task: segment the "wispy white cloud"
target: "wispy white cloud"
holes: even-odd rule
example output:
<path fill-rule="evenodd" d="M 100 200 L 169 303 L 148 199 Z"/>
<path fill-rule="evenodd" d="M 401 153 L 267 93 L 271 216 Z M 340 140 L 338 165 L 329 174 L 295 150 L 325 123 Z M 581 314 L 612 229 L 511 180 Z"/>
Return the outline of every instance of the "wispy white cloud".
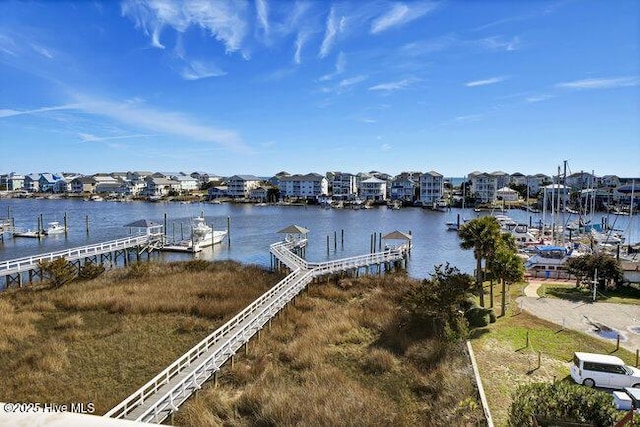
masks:
<path fill-rule="evenodd" d="M 255 0 L 257 15 L 258 20 L 258 24 L 263 30 L 266 36 L 268 37 L 270 29 L 269 27 L 268 10 L 267 0 Z"/>
<path fill-rule="evenodd" d="M 460 42 L 455 35 L 447 35 L 430 39 L 412 42 L 406 44 L 401 47 L 401 52 L 406 55 L 411 56 L 420 56 L 433 53 L 440 52 L 457 45 Z"/>
<path fill-rule="evenodd" d="M 539 95 L 534 95 L 526 97 L 525 100 L 530 103 L 532 103 L 541 102 L 552 98 L 555 96 L 548 94 L 543 94 Z"/>
<path fill-rule="evenodd" d="M 365 75 L 359 75 L 357 76 L 341 80 L 338 85 L 341 88 L 346 88 L 357 84 L 361 82 L 366 80 L 368 77 Z"/>
<path fill-rule="evenodd" d="M 168 26 L 179 32 L 184 32 L 191 26 L 202 28 L 210 32 L 213 37 L 225 45 L 227 52 L 241 51 L 243 41 L 247 33 L 247 3 L 233 0 L 220 0 L 216 1 L 194 0 L 188 2 L 165 0 L 125 0 L 122 4 L 121 10 L 123 15 L 129 18 L 151 38 L 151 43 L 154 47 L 165 48 L 159 38 L 164 27 Z"/>
<path fill-rule="evenodd" d="M 486 79 L 472 81 L 465 83 L 465 86 L 470 87 L 484 86 L 499 83 L 507 79 L 507 77 L 503 76 L 497 76 L 499 77 L 494 77 Z"/>
<path fill-rule="evenodd" d="M 24 115 L 30 115 L 52 111 L 67 110 L 77 109 L 80 104 L 65 104 L 65 105 L 46 107 L 36 109 L 26 110 L 18 111 L 20 110 L 4 109 L 0 109 L 0 118 Z"/>
<path fill-rule="evenodd" d="M 436 3 L 395 3 L 388 12 L 374 20 L 371 25 L 370 33 L 376 34 L 387 30 L 391 28 L 403 25 L 415 20 L 423 16 L 436 8 Z"/>
<path fill-rule="evenodd" d="M 213 77 L 217 77 L 226 75 L 227 73 L 219 68 L 213 64 L 202 61 L 192 60 L 194 61 L 188 61 L 181 71 L 181 75 L 183 79 L 188 80 L 197 80 L 205 78 Z"/>
<path fill-rule="evenodd" d="M 127 139 L 136 138 L 141 138 L 157 136 L 158 135 L 144 134 L 138 134 L 128 135 L 101 137 L 86 133 L 78 133 L 79 139 L 80 137 L 81 142 L 97 142 L 111 140 Z"/>
<path fill-rule="evenodd" d="M 454 122 L 463 123 L 467 123 L 480 121 L 484 116 L 483 114 L 470 114 L 468 115 L 456 116 L 453 120 Z"/>
<path fill-rule="evenodd" d="M 52 54 L 50 50 L 40 45 L 32 43 L 31 46 L 34 51 L 43 56 L 49 59 L 53 59 L 54 55 Z"/>
<path fill-rule="evenodd" d="M 405 79 L 393 82 L 389 82 L 376 85 L 369 87 L 369 90 L 376 91 L 389 91 L 387 92 L 394 91 L 404 89 L 409 87 L 417 81 L 414 77 Z"/>
<path fill-rule="evenodd" d="M 640 76 L 629 76 L 627 77 L 603 78 L 592 78 L 560 83 L 556 84 L 556 87 L 568 89 L 577 89 L 581 90 L 588 89 L 608 89 L 615 88 L 636 86 L 640 85 Z"/>
<path fill-rule="evenodd" d="M 325 33 L 320 49 L 319 56 L 321 58 L 325 58 L 329 54 L 337 36 L 340 31 L 343 31 L 346 24 L 346 18 L 342 16 L 338 18 L 336 8 L 332 6 L 329 13 L 328 17 L 327 17 Z"/>
<path fill-rule="evenodd" d="M 319 80 L 322 81 L 328 81 L 344 73 L 346 66 L 346 58 L 345 53 L 341 51 L 338 55 L 336 60 L 334 72 L 322 76 Z"/>
<path fill-rule="evenodd" d="M 383 151 L 390 151 L 392 148 L 391 144 L 385 143 L 383 144 L 382 144 L 380 148 L 382 152 Z"/>
<path fill-rule="evenodd" d="M 7 36 L 3 34 L 0 34 L 0 52 L 13 56 L 17 56 L 17 51 L 18 47 L 12 37 Z"/>
<path fill-rule="evenodd" d="M 298 33 L 296 38 L 295 45 L 294 62 L 298 65 L 302 63 L 302 50 L 304 46 L 308 40 L 311 34 L 304 32 Z"/>
<path fill-rule="evenodd" d="M 491 36 L 493 37 L 488 37 L 472 42 L 477 44 L 481 47 L 488 50 L 509 51 L 514 51 L 520 49 L 522 44 L 521 40 L 519 36 L 514 36 L 510 38 L 507 38 L 503 36 Z"/>

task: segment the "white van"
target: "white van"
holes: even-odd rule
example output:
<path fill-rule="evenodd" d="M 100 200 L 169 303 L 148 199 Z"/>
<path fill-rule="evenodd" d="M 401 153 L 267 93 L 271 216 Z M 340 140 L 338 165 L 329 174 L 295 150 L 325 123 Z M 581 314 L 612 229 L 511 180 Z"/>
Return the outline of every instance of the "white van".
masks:
<path fill-rule="evenodd" d="M 573 358 L 573 363 L 570 368 L 571 376 L 575 382 L 590 387 L 594 386 L 617 389 L 627 387 L 640 387 L 640 369 L 625 365 L 623 361 L 619 358 L 614 356 L 590 353 L 576 352 Z"/>

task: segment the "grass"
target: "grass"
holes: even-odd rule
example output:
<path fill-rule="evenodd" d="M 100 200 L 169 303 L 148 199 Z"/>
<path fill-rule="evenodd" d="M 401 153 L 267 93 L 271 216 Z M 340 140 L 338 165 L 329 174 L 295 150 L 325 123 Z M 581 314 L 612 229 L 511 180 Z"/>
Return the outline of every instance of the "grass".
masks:
<path fill-rule="evenodd" d="M 336 283 L 313 285 L 282 312 L 270 328 L 262 332 L 261 339 L 250 342 L 248 354 L 237 358 L 233 367 L 223 366 L 217 387 L 208 384 L 196 398 L 187 402 L 176 415 L 173 422 L 178 425 L 301 425 L 410 426 L 471 425 L 482 416 L 476 397 L 471 368 L 463 346 L 422 339 L 403 328 L 403 313 L 400 309 L 401 299 L 414 281 L 398 275 L 387 275 L 379 278 L 343 279 Z"/>
<path fill-rule="evenodd" d="M 564 299 L 575 301 L 586 301 L 591 302 L 593 299 L 593 290 L 587 287 L 576 287 L 574 283 L 551 283 L 538 289 L 538 294 L 542 296 L 542 291 L 548 297 Z M 598 290 L 596 297 L 596 301 L 623 304 L 631 304 L 636 305 L 640 304 L 640 288 L 636 285 L 630 285 L 626 286 L 621 286 L 615 289 Z"/>
<path fill-rule="evenodd" d="M 474 332 L 475 337 L 472 342 L 477 359 L 483 383 L 493 418 L 498 426 L 507 425 L 509 407 L 511 403 L 511 395 L 519 384 L 531 382 L 546 382 L 564 380 L 570 381 L 569 368 L 573 352 L 578 351 L 612 354 L 622 358 L 630 365 L 635 364 L 635 355 L 623 349 L 615 351 L 615 344 L 594 338 L 580 332 L 564 329 L 557 325 L 538 318 L 526 312 L 520 313 L 514 299 L 521 294 L 525 284 L 511 285 L 510 292 L 511 301 L 506 316 L 499 318 L 496 323 Z M 494 295 L 495 309 L 499 311 L 500 295 L 499 291 Z M 527 332 L 529 336 L 529 346 L 527 347 Z M 538 356 L 541 362 L 538 368 Z"/>
<path fill-rule="evenodd" d="M 190 348 L 247 305 L 280 279 L 280 275 L 268 273 L 258 267 L 244 266 L 232 262 L 202 263 L 142 264 L 130 269 L 114 270 L 94 280 L 68 284 L 59 289 L 49 289 L 45 286 L 5 291 L 0 296 L 0 379 L 3 385 L 0 400 L 67 404 L 73 402 L 94 402 L 97 414 L 104 413 L 145 383 Z"/>

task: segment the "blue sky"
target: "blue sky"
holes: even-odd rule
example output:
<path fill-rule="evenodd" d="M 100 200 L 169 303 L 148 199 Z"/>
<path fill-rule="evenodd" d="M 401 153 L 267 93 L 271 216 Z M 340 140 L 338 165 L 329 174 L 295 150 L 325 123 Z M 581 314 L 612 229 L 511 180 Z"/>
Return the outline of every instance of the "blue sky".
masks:
<path fill-rule="evenodd" d="M 552 174 L 565 159 L 571 171 L 592 170 L 598 175 L 640 176 L 640 2 L 633 0 L 599 1 L 453 1 L 421 2 L 355 1 L 351 2 L 262 0 L 250 1 L 181 2 L 169 0 L 4 2 L 0 2 L 0 172 L 74 171 L 83 173 L 135 170 L 206 171 L 220 175 L 247 174 L 269 176 L 284 169 L 291 173 L 377 170 L 393 174 L 406 170 L 436 170 L 447 176 L 462 176 L 473 170 Z"/>

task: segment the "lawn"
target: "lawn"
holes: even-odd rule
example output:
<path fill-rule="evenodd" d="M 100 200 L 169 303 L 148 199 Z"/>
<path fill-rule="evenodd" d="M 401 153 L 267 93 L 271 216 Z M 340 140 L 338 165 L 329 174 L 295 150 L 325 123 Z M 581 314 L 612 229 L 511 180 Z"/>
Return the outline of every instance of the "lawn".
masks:
<path fill-rule="evenodd" d="M 564 299 L 575 301 L 593 301 L 593 290 L 588 287 L 576 287 L 574 283 L 550 283 L 538 289 L 538 295 L 543 296 Z M 621 286 L 615 289 L 598 289 L 596 293 L 596 301 L 621 304 L 632 304 L 636 305 L 640 304 L 640 287 L 637 285 L 630 285 L 626 286 Z"/>
<path fill-rule="evenodd" d="M 477 359 L 481 376 L 495 423 L 499 426 L 507 425 L 508 415 L 512 393 L 518 385 L 530 382 L 563 381 L 570 381 L 569 368 L 573 352 L 578 351 L 612 354 L 622 358 L 632 366 L 635 362 L 635 355 L 623 349 L 615 351 L 615 343 L 611 343 L 591 337 L 580 332 L 564 329 L 557 325 L 538 318 L 526 312 L 520 312 L 516 299 L 523 291 L 525 284 L 522 283 L 510 286 L 511 303 L 508 308 L 507 314 L 488 327 L 474 331 L 472 343 Z M 494 293 L 495 309 L 499 313 L 500 291 Z M 527 347 L 527 334 L 530 338 Z"/>

